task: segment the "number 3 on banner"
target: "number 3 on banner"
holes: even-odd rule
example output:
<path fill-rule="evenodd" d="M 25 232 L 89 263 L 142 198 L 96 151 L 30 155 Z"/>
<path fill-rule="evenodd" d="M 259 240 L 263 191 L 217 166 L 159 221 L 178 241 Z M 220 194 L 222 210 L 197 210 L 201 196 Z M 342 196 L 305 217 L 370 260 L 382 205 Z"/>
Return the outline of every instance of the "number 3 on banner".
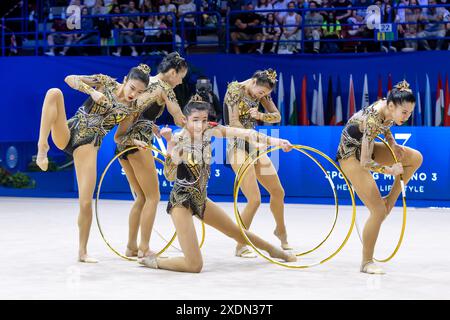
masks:
<path fill-rule="evenodd" d="M 71 5 L 67 7 L 66 13 L 68 16 L 66 23 L 67 26 L 69 30 L 77 29 L 81 29 L 81 11 L 79 6 L 75 5 Z"/>

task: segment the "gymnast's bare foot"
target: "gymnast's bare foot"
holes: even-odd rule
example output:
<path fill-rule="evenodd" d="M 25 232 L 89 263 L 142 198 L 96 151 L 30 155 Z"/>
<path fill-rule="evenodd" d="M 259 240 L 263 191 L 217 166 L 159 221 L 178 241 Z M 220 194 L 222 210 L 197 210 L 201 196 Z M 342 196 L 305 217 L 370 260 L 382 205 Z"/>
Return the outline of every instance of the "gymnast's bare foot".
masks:
<path fill-rule="evenodd" d="M 45 143 L 38 143 L 38 151 L 36 159 L 36 163 L 41 170 L 43 171 L 47 171 L 48 167 L 48 161 L 47 154 L 49 149 L 49 145 Z"/>
<path fill-rule="evenodd" d="M 137 247 L 133 248 L 134 247 L 127 246 L 125 254 L 125 256 L 130 257 L 137 257 L 138 255 L 138 249 Z"/>
<path fill-rule="evenodd" d="M 283 250 L 277 249 L 279 248 L 274 248 L 273 251 L 268 251 L 269 255 L 273 258 L 277 258 L 285 261 L 286 262 L 296 262 L 297 260 L 297 258 L 295 254 L 287 252 Z"/>
<path fill-rule="evenodd" d="M 276 229 L 274 230 L 274 234 L 281 242 L 281 246 L 283 249 L 284 250 L 293 250 L 293 249 L 289 244 L 287 240 L 287 234 L 286 232 L 282 233 Z"/>
<path fill-rule="evenodd" d="M 85 254 L 80 254 L 79 256 L 79 260 L 77 261 L 84 263 L 98 263 L 98 260 L 94 258 L 87 255 L 87 253 Z"/>

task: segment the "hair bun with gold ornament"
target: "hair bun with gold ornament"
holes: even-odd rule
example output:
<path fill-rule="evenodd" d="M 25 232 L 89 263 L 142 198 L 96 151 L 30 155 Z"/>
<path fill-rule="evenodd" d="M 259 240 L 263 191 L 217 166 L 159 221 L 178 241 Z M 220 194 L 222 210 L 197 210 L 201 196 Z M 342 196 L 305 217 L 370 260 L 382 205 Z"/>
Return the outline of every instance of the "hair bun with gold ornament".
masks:
<path fill-rule="evenodd" d="M 148 75 L 150 74 L 151 68 L 146 64 L 142 64 L 142 63 L 136 68 L 138 69 L 145 74 Z"/>
<path fill-rule="evenodd" d="M 275 70 L 271 69 L 266 69 L 268 70 L 264 70 L 264 72 L 267 76 L 268 79 L 274 83 L 277 81 L 277 74 Z"/>
<path fill-rule="evenodd" d="M 412 89 L 411 91 L 409 83 L 405 80 L 404 80 L 400 82 L 395 85 L 395 88 L 399 91 L 403 91 L 412 92 Z"/>

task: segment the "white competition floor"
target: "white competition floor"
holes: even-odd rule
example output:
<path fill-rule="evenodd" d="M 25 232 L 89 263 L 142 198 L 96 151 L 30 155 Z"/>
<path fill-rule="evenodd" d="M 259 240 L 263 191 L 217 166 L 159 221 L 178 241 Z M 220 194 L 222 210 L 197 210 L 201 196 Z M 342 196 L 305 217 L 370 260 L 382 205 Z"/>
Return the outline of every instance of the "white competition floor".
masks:
<path fill-rule="evenodd" d="M 97 264 L 81 264 L 76 261 L 78 240 L 77 221 L 78 207 L 75 199 L 0 198 L 0 299 L 238 299 L 450 299 L 450 209 L 425 209 L 409 208 L 405 240 L 399 252 L 389 263 L 383 265 L 387 274 L 380 276 L 367 275 L 359 272 L 361 245 L 355 228 L 346 246 L 338 255 L 324 264 L 310 269 L 292 270 L 273 265 L 261 258 L 245 259 L 234 257 L 234 242 L 210 227 L 206 227 L 206 241 L 203 248 L 204 268 L 200 274 L 189 274 L 143 268 L 136 263 L 123 260 L 110 251 L 101 238 L 94 217 L 89 246 L 89 253 L 101 261 Z M 290 242 L 299 251 L 310 249 L 325 236 L 333 221 L 334 210 L 333 206 L 286 204 L 286 217 Z M 123 252 L 126 245 L 128 211 L 131 201 L 102 200 L 99 205 L 103 230 L 113 246 Z M 345 206 L 340 208 L 340 217 L 330 240 L 317 252 L 300 259 L 299 263 L 311 263 L 332 253 L 344 238 L 350 222 L 351 207 Z M 401 208 L 396 208 L 383 226 L 376 252 L 379 258 L 385 258 L 394 249 L 400 231 L 402 212 Z M 275 224 L 268 205 L 263 203 L 252 226 L 252 230 L 273 243 L 278 244 L 272 233 Z M 166 203 L 162 202 L 159 207 L 155 228 L 161 234 L 168 237 L 173 231 L 170 218 L 165 212 Z M 152 238 L 153 249 L 157 249 L 163 242 L 154 231 Z M 219 203 L 229 214 L 234 219 L 232 203 Z M 358 207 L 358 214 L 361 224 L 367 215 L 366 208 Z M 171 248 L 168 255 L 178 255 L 177 249 Z"/>

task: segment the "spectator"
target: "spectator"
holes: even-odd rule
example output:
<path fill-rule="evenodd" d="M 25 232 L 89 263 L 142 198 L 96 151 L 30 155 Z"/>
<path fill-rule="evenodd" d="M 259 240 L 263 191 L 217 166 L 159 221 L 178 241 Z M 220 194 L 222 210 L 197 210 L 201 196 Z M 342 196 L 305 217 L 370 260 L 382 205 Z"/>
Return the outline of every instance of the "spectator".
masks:
<path fill-rule="evenodd" d="M 244 0 L 229 0 L 231 1 L 227 1 L 227 16 L 229 13 L 230 17 L 229 19 L 230 21 L 230 26 L 234 26 L 236 22 L 237 18 L 241 13 L 237 13 L 231 14 L 230 11 L 241 11 L 245 9 L 245 5 Z"/>
<path fill-rule="evenodd" d="M 443 19 L 446 23 L 446 37 L 449 38 L 450 36 L 450 7 L 442 7 L 443 13 Z M 449 51 L 450 49 L 450 43 L 449 39 L 446 39 L 445 42 L 447 45 Z M 448 0 L 440 0 L 440 3 L 446 5 L 448 4 Z"/>
<path fill-rule="evenodd" d="M 280 38 L 281 30 L 275 17 L 275 13 L 269 13 L 266 18 L 266 19 L 263 23 L 263 36 L 262 41 L 260 47 L 257 51 L 262 54 L 268 50 L 272 53 L 275 53 L 279 38 Z"/>
<path fill-rule="evenodd" d="M 45 52 L 46 55 L 53 56 L 55 55 L 55 45 L 60 45 L 64 44 L 65 46 L 61 52 L 60 50 L 60 55 L 65 55 L 69 49 L 69 45 L 71 45 L 73 41 L 74 37 L 74 33 L 64 33 L 69 31 L 67 27 L 66 21 L 58 18 L 54 20 L 51 29 L 51 33 L 47 37 L 47 42 L 50 47 L 49 51 Z"/>
<path fill-rule="evenodd" d="M 344 9 L 352 6 L 352 4 L 350 0 L 337 0 L 333 3 L 333 7 L 337 9 L 335 12 L 336 16 L 336 19 L 341 23 L 339 24 L 343 24 L 347 23 L 347 19 L 351 17 L 351 13 L 352 14 L 350 9 Z"/>
<path fill-rule="evenodd" d="M 400 18 L 396 12 L 393 8 L 391 4 L 387 3 L 385 3 L 384 9 L 382 17 L 382 23 L 397 23 L 399 33 L 403 32 L 402 28 L 400 23 L 399 25 Z M 382 50 L 386 52 L 390 50 L 396 52 L 397 48 L 395 47 L 396 43 L 389 42 L 389 50 L 385 45 L 386 43 L 382 44 L 381 49 Z"/>
<path fill-rule="evenodd" d="M 159 6 L 159 12 L 162 13 L 172 12 L 175 14 L 177 14 L 177 10 L 176 6 L 172 3 L 171 4 L 171 0 L 164 0 L 163 4 Z"/>
<path fill-rule="evenodd" d="M 83 2 L 83 6 L 86 7 L 87 7 L 88 11 L 89 13 L 94 6 L 95 6 L 96 2 L 96 0 L 84 0 Z"/>
<path fill-rule="evenodd" d="M 173 27 L 175 23 L 175 22 L 172 15 L 166 15 L 161 21 L 161 26 L 160 24 L 161 31 L 160 38 L 161 42 L 168 43 L 159 47 L 163 52 L 167 54 L 169 52 L 174 51 L 173 44 L 174 39 L 175 41 L 179 46 L 181 43 L 181 38 L 176 34 L 174 35 L 173 31 Z"/>
<path fill-rule="evenodd" d="M 133 1 L 129 1 L 128 6 L 124 12 L 128 14 L 139 14 L 140 12 L 136 7 L 136 3 Z M 138 24 L 140 17 L 138 16 L 130 16 L 129 19 L 135 23 Z"/>
<path fill-rule="evenodd" d="M 118 57 L 121 56 L 123 45 L 130 45 L 130 49 L 132 50 L 131 56 L 139 56 L 134 45 L 131 45 L 135 43 L 134 39 L 134 30 L 137 26 L 135 22 L 129 19 L 127 16 L 121 17 L 118 23 L 118 27 L 115 29 L 118 34 L 118 42 L 119 46 L 116 51 L 111 54 Z"/>
<path fill-rule="evenodd" d="M 288 8 L 288 4 L 292 1 L 288 0 L 277 0 L 277 1 L 273 3 L 273 9 L 277 10 L 287 10 Z M 276 12 L 275 15 L 276 19 L 279 24 L 283 24 L 283 21 L 287 14 L 288 14 L 286 11 L 284 12 Z M 295 7 L 295 2 L 294 4 L 294 9 Z"/>
<path fill-rule="evenodd" d="M 301 15 L 291 10 L 283 19 L 283 23 L 282 24 L 283 30 L 282 34 L 280 38 L 281 41 L 279 45 L 278 54 L 287 54 L 298 53 L 301 49 L 301 27 L 302 19 Z M 288 3 L 288 9 L 295 9 L 296 2 L 292 1 Z M 290 41 L 288 42 L 282 42 L 284 41 Z"/>
<path fill-rule="evenodd" d="M 328 53 L 335 53 L 339 51 L 339 47 L 337 43 L 330 40 L 334 39 L 338 39 L 342 38 L 342 28 L 333 11 L 328 11 L 328 14 L 323 23 L 322 30 L 323 38 L 330 41 L 325 41 L 323 44 L 323 52 Z"/>
<path fill-rule="evenodd" d="M 88 7 L 83 7 L 81 11 L 81 30 L 84 31 L 80 34 L 74 34 L 74 39 L 75 43 L 81 46 L 87 45 L 98 44 L 98 38 L 97 33 L 93 29 L 97 29 L 92 18 L 88 17 L 83 17 L 89 15 Z M 83 48 L 78 46 L 78 53 L 83 52 Z"/>
<path fill-rule="evenodd" d="M 178 15 L 180 26 L 184 19 L 184 35 L 182 35 L 186 41 L 188 45 L 196 41 L 196 34 L 195 25 L 196 27 L 195 15 L 186 15 L 182 18 L 185 13 L 192 12 L 196 12 L 196 6 L 192 0 L 184 0 L 183 4 L 179 5 L 178 10 Z"/>
<path fill-rule="evenodd" d="M 153 10 L 152 0 L 141 0 L 139 4 L 140 12 L 146 13 L 157 12 L 157 10 Z"/>
<path fill-rule="evenodd" d="M 406 8 L 405 11 L 405 24 L 402 29 L 405 43 L 405 47 L 401 51 L 407 52 L 412 51 L 416 51 L 418 47 L 418 43 L 416 39 L 418 33 L 419 27 L 418 23 L 420 18 L 422 9 L 420 8 Z M 409 6 L 418 6 L 418 0 L 409 0 Z"/>
<path fill-rule="evenodd" d="M 113 11 L 113 7 L 116 5 L 118 5 L 117 0 L 104 0 L 104 6 L 108 9 L 106 9 L 108 14 L 109 13 Z"/>
<path fill-rule="evenodd" d="M 262 32 L 260 27 L 261 21 L 261 17 L 253 12 L 244 12 L 237 17 L 235 24 L 236 29 L 230 34 L 233 45 L 235 53 L 238 54 L 240 53 L 240 49 L 238 43 L 240 40 L 247 41 L 251 41 L 254 43 L 250 43 L 250 48 L 248 52 L 249 53 L 256 51 L 259 43 L 262 39 Z M 250 1 L 245 8 L 249 11 L 251 11 L 254 9 L 252 4 Z"/>
<path fill-rule="evenodd" d="M 255 10 L 272 10 L 273 8 L 272 4 L 270 4 L 268 0 L 258 0 L 257 3 L 257 7 L 256 5 Z M 262 17 L 267 18 L 268 14 L 272 13 L 270 12 L 258 12 L 258 14 Z"/>
<path fill-rule="evenodd" d="M 145 36 L 143 42 L 144 43 L 160 42 L 162 40 L 160 39 L 161 33 L 160 26 L 161 24 L 157 18 L 156 16 L 148 16 L 147 19 L 144 24 L 144 34 Z M 144 51 L 142 52 L 142 56 L 143 55 L 147 54 L 147 52 L 158 51 L 153 49 L 158 49 L 159 45 L 160 44 L 157 45 L 148 45 L 144 47 Z"/>
<path fill-rule="evenodd" d="M 424 30 L 418 33 L 418 38 L 423 38 L 434 37 L 441 38 L 436 41 L 436 50 L 440 50 L 444 42 L 444 38 L 446 33 L 444 18 L 445 13 L 442 7 L 433 7 L 429 8 L 420 16 L 419 21 L 426 23 Z M 431 50 L 427 39 L 421 39 L 420 42 L 426 50 Z M 430 6 L 436 5 L 436 0 L 428 0 Z"/>
<path fill-rule="evenodd" d="M 104 4 L 104 0 L 97 0 L 93 8 L 92 6 L 91 13 L 93 15 L 103 15 L 108 13 L 107 7 Z"/>
<path fill-rule="evenodd" d="M 322 9 L 328 9 L 332 8 L 331 0 L 323 0 L 321 5 L 319 7 Z M 322 10 L 318 12 L 323 16 L 325 22 L 328 18 L 328 13 L 331 11 L 329 10 Z"/>
<path fill-rule="evenodd" d="M 397 5 L 397 13 L 399 17 L 399 22 L 403 24 L 406 22 L 406 11 L 405 7 L 408 6 L 408 0 L 400 0 Z"/>
<path fill-rule="evenodd" d="M 309 4 L 310 11 L 306 14 L 305 19 L 305 37 L 309 40 L 313 39 L 313 53 L 320 53 L 320 45 L 321 29 L 323 22 L 323 17 L 318 10 L 313 10 L 318 8 L 318 4 L 314 1 L 310 1 Z"/>

